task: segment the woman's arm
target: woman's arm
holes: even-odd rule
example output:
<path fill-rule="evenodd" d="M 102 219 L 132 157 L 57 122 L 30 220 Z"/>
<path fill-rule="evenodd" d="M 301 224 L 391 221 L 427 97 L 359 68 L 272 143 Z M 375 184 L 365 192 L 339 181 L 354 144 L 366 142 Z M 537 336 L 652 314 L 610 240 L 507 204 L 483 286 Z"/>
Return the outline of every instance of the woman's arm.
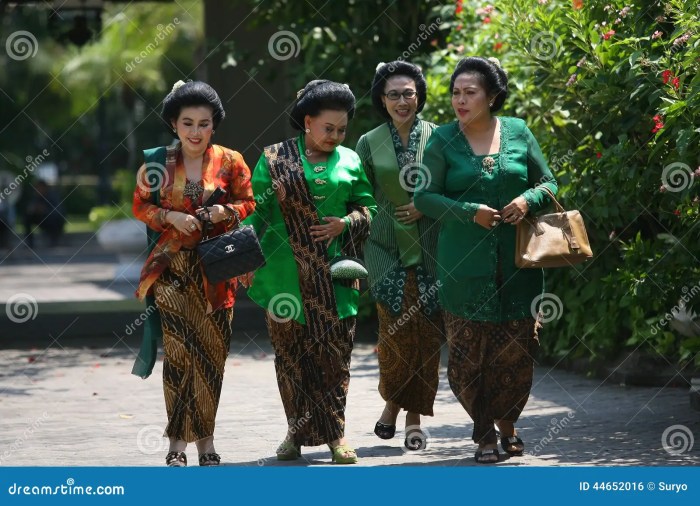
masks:
<path fill-rule="evenodd" d="M 148 179 L 148 171 L 144 163 L 137 172 L 137 184 L 133 195 L 132 212 L 135 217 L 157 232 L 163 232 L 169 225 L 166 221 L 166 216 L 169 211 L 154 204 L 154 196 L 155 192 L 150 191 L 152 184 Z M 164 181 L 163 176 L 158 181 Z M 159 187 L 156 191 L 160 191 Z"/>
<path fill-rule="evenodd" d="M 358 142 L 355 150 L 359 157 L 366 176 L 371 185 L 375 185 L 371 153 L 368 142 L 363 134 L 360 138 Z"/>
<path fill-rule="evenodd" d="M 266 158 L 264 152 L 259 159 L 253 171 L 251 179 L 251 187 L 255 202 L 255 207 L 254 212 L 245 219 L 245 224 L 253 226 L 258 237 L 261 238 L 270 222 L 273 204 L 277 198 L 274 190 Z"/>
<path fill-rule="evenodd" d="M 527 155 L 528 183 L 530 188 L 520 195 L 527 201 L 529 212 L 534 214 L 539 211 L 551 202 L 549 195 L 544 190 L 536 188 L 540 186 L 547 187 L 555 196 L 558 191 L 558 186 L 541 150 L 539 145 L 534 136 L 526 126 L 524 134 L 527 145 Z"/>
<path fill-rule="evenodd" d="M 472 223 L 479 208 L 479 204 L 457 201 L 444 196 L 447 165 L 443 151 L 444 147 L 444 141 L 441 136 L 433 134 L 428 141 L 423 157 L 424 172 L 419 178 L 414 196 L 414 203 L 416 208 L 425 215 L 440 221 L 458 221 L 462 223 Z"/>
<path fill-rule="evenodd" d="M 251 184 L 251 176 L 250 171 L 242 156 L 238 152 L 234 152 L 232 160 L 231 179 L 229 182 L 229 200 L 226 206 L 233 213 L 236 218 L 231 226 L 236 226 L 244 219 L 252 214 L 256 207 L 256 203 L 253 194 L 253 190 Z"/>

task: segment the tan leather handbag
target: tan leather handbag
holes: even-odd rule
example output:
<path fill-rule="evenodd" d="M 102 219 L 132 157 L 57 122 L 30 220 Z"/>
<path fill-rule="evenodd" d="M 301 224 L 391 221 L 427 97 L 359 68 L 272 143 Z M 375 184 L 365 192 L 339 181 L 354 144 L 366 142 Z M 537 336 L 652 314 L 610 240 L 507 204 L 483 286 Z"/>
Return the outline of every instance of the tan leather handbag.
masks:
<path fill-rule="evenodd" d="M 545 268 L 573 266 L 593 257 L 593 255 L 582 216 L 577 210 L 566 211 L 556 199 L 551 191 L 543 185 L 538 188 L 545 190 L 555 204 L 557 212 L 538 216 L 527 216 L 516 225 L 516 242 L 515 263 L 518 268 Z"/>

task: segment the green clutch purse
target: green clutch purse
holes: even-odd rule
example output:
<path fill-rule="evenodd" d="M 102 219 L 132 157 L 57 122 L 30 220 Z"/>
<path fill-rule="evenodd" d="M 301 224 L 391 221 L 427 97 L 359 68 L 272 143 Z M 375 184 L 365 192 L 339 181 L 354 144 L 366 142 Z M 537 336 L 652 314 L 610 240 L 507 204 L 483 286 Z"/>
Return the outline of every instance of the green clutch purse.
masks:
<path fill-rule="evenodd" d="M 332 279 L 337 280 L 343 280 L 366 279 L 368 276 L 368 272 L 363 262 L 357 258 L 345 256 L 334 257 L 330 262 L 330 271 Z"/>

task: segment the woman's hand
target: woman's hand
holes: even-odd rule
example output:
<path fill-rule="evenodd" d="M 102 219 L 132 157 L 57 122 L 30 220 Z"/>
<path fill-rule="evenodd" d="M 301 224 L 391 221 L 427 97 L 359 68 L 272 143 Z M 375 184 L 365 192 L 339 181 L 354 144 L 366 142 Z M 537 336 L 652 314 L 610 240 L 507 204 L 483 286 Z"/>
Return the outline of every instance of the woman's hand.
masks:
<path fill-rule="evenodd" d="M 395 210 L 395 216 L 398 221 L 403 224 L 409 224 L 413 223 L 417 221 L 423 217 L 423 213 L 422 213 L 416 209 L 412 199 L 410 203 L 405 205 L 396 207 Z"/>
<path fill-rule="evenodd" d="M 196 230 L 202 231 L 202 224 L 197 218 L 189 214 L 176 211 L 171 211 L 167 213 L 165 220 L 174 228 L 184 235 L 189 236 Z"/>
<path fill-rule="evenodd" d="M 214 224 L 224 221 L 228 219 L 228 213 L 223 205 L 218 204 L 204 208 L 205 207 L 201 207 L 195 211 L 202 221 L 209 221 Z"/>
<path fill-rule="evenodd" d="M 310 227 L 311 235 L 315 237 L 313 242 L 327 241 L 327 246 L 329 246 L 333 239 L 343 233 L 345 226 L 345 221 L 337 217 L 329 216 L 322 219 L 328 223 L 321 225 L 314 225 Z"/>
<path fill-rule="evenodd" d="M 500 223 L 502 218 L 498 210 L 494 209 L 482 204 L 477 211 L 474 217 L 474 222 L 487 229 L 490 230 L 492 229 Z"/>
<path fill-rule="evenodd" d="M 504 222 L 513 224 L 514 225 L 521 221 L 529 211 L 529 207 L 524 197 L 518 196 L 501 210 L 501 215 Z"/>

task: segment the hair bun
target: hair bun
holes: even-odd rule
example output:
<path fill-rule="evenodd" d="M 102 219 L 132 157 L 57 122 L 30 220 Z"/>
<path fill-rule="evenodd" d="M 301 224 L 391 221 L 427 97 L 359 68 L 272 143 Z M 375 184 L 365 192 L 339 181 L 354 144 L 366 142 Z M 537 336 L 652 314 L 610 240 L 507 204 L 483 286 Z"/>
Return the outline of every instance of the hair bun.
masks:
<path fill-rule="evenodd" d="M 383 66 L 387 64 L 384 62 L 379 62 L 375 69 L 375 73 L 379 71 L 379 69 L 383 67 Z"/>
<path fill-rule="evenodd" d="M 488 57 L 487 60 L 499 68 L 503 68 L 501 66 L 500 60 L 498 58 L 492 57 Z"/>
<path fill-rule="evenodd" d="M 178 80 L 173 86 L 171 92 L 172 93 L 173 93 L 186 83 L 182 80 Z"/>

